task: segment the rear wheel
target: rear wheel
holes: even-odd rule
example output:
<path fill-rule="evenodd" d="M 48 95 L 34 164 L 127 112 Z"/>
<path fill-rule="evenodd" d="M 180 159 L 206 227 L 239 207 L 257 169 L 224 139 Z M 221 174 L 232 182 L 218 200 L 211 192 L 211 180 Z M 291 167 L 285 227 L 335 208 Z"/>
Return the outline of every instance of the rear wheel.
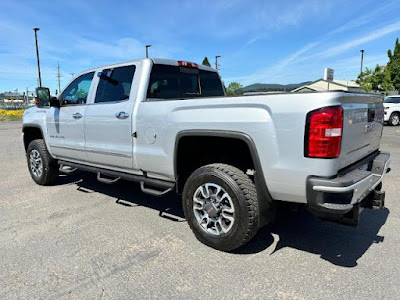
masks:
<path fill-rule="evenodd" d="M 31 142 L 28 146 L 27 152 L 26 152 L 29 171 L 32 178 L 37 184 L 42 185 L 50 185 L 54 184 L 57 179 L 59 174 L 59 170 L 56 161 L 53 160 L 48 151 L 46 147 L 45 143 L 43 139 L 36 139 Z"/>
<path fill-rule="evenodd" d="M 183 206 L 186 218 L 192 230 L 197 238 L 205 244 L 216 249 L 224 251 L 231 251 L 247 243 L 256 233 L 258 229 L 258 220 L 259 214 L 256 187 L 247 175 L 240 170 L 232 166 L 224 164 L 210 164 L 202 167 L 193 172 L 186 182 L 183 193 Z"/>
<path fill-rule="evenodd" d="M 389 119 L 389 124 L 393 126 L 396 126 L 400 124 L 400 114 L 395 112 L 396 113 L 392 113 Z"/>

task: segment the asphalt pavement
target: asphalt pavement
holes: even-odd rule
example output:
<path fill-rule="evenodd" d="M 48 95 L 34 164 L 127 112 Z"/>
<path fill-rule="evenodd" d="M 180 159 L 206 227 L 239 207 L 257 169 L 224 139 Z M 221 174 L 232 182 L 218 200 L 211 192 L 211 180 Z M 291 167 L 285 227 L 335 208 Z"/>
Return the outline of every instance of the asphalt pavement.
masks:
<path fill-rule="evenodd" d="M 121 182 L 114 185 L 106 185 L 98 182 L 95 175 L 82 172 L 60 177 L 58 185 L 49 187 L 38 186 L 30 179 L 21 140 L 21 122 L 0 122 L 0 299 L 240 299 L 400 299 L 400 205 L 399 201 L 400 183 L 400 127 L 385 127 L 381 148 L 392 153 L 391 171 L 384 179 L 383 188 L 386 192 L 386 208 L 380 211 L 364 210 L 361 215 L 360 225 L 356 228 L 321 221 L 306 211 L 286 214 L 274 224 L 262 229 L 248 245 L 232 254 L 214 250 L 197 241 L 184 219 L 180 199 L 172 194 L 158 199 L 141 193 L 137 183 Z"/>

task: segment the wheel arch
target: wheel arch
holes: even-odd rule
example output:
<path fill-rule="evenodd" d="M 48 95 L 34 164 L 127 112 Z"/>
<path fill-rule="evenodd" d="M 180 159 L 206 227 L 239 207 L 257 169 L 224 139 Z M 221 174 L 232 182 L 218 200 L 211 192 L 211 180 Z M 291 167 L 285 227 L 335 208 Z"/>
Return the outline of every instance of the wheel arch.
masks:
<path fill-rule="evenodd" d="M 44 141 L 44 136 L 42 128 L 38 125 L 34 124 L 24 124 L 22 128 L 23 136 L 23 140 L 25 151 L 26 151 L 28 147 L 30 142 L 36 139 L 43 139 Z"/>
<path fill-rule="evenodd" d="M 183 188 L 184 183 L 179 184 L 179 170 L 178 165 L 179 157 L 179 148 L 183 139 L 190 137 L 194 138 L 199 137 L 203 137 L 224 138 L 239 141 L 245 143 L 249 151 L 254 168 L 255 173 L 254 176 L 254 182 L 257 190 L 260 213 L 260 225 L 266 224 L 262 220 L 270 220 L 269 211 L 270 204 L 273 200 L 267 186 L 263 172 L 261 163 L 256 146 L 252 138 L 245 133 L 236 131 L 208 130 L 185 130 L 180 132 L 176 135 L 174 153 L 174 176 L 176 180 L 176 188 L 179 193 Z"/>

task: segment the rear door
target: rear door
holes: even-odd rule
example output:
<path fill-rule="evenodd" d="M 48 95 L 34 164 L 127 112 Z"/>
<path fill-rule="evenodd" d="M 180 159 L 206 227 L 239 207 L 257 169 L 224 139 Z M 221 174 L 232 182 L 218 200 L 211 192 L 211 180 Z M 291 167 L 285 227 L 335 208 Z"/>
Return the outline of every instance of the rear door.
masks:
<path fill-rule="evenodd" d="M 93 102 L 87 107 L 84 126 L 86 145 L 85 145 L 89 162 L 108 167 L 112 167 L 120 169 L 133 170 L 135 163 L 133 154 L 134 138 L 134 120 L 132 114 L 135 101 L 137 88 L 131 86 L 133 82 L 137 83 L 136 79 L 139 69 L 140 63 L 135 63 L 101 70 L 98 74 L 96 74 L 98 82 L 96 93 Z"/>
<path fill-rule="evenodd" d="M 94 72 L 89 72 L 78 77 L 72 81 L 59 97 L 61 104 L 60 108 L 51 107 L 47 113 L 48 142 L 54 155 L 59 158 L 78 160 L 86 160 L 84 129 L 84 117 L 87 106 L 87 101 L 91 94 L 92 83 Z"/>
<path fill-rule="evenodd" d="M 343 107 L 343 130 L 341 152 L 339 159 L 339 167 L 342 168 L 347 166 L 361 159 L 379 149 L 383 126 L 383 121 L 384 113 L 382 101 L 383 101 L 382 97 L 378 95 L 348 94 L 340 99 Z"/>

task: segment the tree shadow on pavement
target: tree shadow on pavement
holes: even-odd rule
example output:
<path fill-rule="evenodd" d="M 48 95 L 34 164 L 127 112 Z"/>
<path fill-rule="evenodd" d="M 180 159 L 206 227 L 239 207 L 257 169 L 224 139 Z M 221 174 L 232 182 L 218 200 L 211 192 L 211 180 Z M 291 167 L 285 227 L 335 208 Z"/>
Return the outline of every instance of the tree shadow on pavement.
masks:
<path fill-rule="evenodd" d="M 355 267 L 359 258 L 366 252 L 373 243 L 379 243 L 384 241 L 384 237 L 378 235 L 379 230 L 385 223 L 389 214 L 389 210 L 386 208 L 378 211 L 372 210 L 365 210 L 361 213 L 360 218 L 359 226 L 355 228 L 320 220 L 306 210 L 296 213 L 287 213 L 284 218 L 271 225 L 261 229 L 255 238 L 247 245 L 237 251 L 237 253 L 244 254 L 256 253 L 264 250 L 273 244 L 272 232 L 279 236 L 279 240 L 272 254 L 272 255 L 283 248 L 288 247 L 304 251 L 315 254 L 319 254 L 321 258 L 330 262 L 335 265 L 346 267 Z"/>

